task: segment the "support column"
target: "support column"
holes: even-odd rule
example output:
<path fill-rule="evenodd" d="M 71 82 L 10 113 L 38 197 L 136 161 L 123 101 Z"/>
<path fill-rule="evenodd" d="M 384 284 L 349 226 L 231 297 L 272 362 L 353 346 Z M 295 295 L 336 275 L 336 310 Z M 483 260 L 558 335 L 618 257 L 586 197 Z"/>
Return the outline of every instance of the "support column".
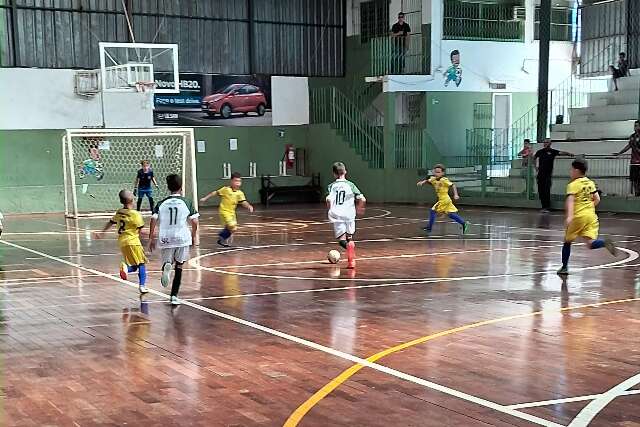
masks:
<path fill-rule="evenodd" d="M 535 39 L 535 12 L 536 0 L 525 0 L 525 12 L 526 16 L 525 25 L 525 43 L 533 43 Z"/>
<path fill-rule="evenodd" d="M 537 141 L 540 142 L 546 138 L 548 123 L 548 88 L 549 66 L 550 37 L 551 27 L 551 0 L 541 0 L 540 9 L 540 20 L 539 33 L 540 37 L 539 48 L 538 96 L 537 117 Z"/>
<path fill-rule="evenodd" d="M 384 100 L 384 116 L 383 139 L 384 165 L 384 169 L 391 169 L 395 167 L 395 147 L 396 125 L 396 92 L 383 92 Z"/>

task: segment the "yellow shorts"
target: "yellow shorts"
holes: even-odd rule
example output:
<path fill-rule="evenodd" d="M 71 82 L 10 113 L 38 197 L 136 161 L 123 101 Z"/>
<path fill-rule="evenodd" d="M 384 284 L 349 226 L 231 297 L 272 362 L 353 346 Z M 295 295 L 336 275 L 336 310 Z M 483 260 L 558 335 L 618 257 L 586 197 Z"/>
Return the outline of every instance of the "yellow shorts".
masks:
<path fill-rule="evenodd" d="M 120 248 L 125 263 L 130 266 L 134 266 L 146 263 L 147 260 L 144 251 L 143 247 L 140 245 L 128 245 Z"/>
<path fill-rule="evenodd" d="M 237 219 L 235 213 L 221 212 L 220 213 L 220 220 L 222 225 L 232 231 L 234 231 L 237 227 Z"/>
<path fill-rule="evenodd" d="M 593 240 L 597 239 L 599 232 L 599 225 L 598 216 L 587 215 L 583 216 L 575 217 L 566 229 L 565 234 L 565 242 L 573 242 L 579 237 L 581 237 Z"/>
<path fill-rule="evenodd" d="M 450 198 L 449 200 L 440 200 L 435 204 L 433 205 L 432 210 L 433 210 L 438 214 L 445 214 L 458 212 L 458 210 L 454 205 Z"/>

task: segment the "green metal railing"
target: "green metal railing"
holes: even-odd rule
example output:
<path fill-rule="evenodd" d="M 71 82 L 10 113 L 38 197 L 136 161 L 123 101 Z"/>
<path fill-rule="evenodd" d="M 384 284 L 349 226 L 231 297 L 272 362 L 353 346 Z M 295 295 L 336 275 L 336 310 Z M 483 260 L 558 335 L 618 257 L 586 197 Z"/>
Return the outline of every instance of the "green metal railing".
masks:
<path fill-rule="evenodd" d="M 361 110 L 345 95 L 335 87 L 326 87 L 310 91 L 310 99 L 311 119 L 312 123 L 329 123 L 345 139 L 358 155 L 368 162 L 372 168 L 384 168 L 383 134 L 381 129 L 369 123 Z"/>
<path fill-rule="evenodd" d="M 409 36 L 408 47 L 403 44 L 402 38 L 389 36 L 375 38 L 370 41 L 371 76 L 379 76 L 393 74 L 428 74 L 425 63 L 425 57 L 422 46 L 422 34 L 413 34 Z"/>
<path fill-rule="evenodd" d="M 494 2 L 471 2 L 456 0 L 445 0 L 444 5 L 443 32 L 443 39 L 464 40 L 513 41 L 524 41 L 524 21 L 518 20 L 513 20 L 513 6 L 509 4 L 502 4 Z"/>
<path fill-rule="evenodd" d="M 443 158 L 436 144 L 426 130 L 418 127 L 408 126 L 396 126 L 394 153 L 395 155 L 395 168 L 402 169 L 421 169 L 425 170 L 429 169 L 434 165 L 442 161 Z"/>

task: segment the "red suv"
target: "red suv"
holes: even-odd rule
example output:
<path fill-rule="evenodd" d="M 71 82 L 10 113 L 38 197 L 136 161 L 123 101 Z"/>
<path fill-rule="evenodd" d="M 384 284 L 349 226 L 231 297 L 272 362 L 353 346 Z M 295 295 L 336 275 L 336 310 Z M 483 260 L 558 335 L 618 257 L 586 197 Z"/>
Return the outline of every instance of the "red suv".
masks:
<path fill-rule="evenodd" d="M 240 112 L 246 115 L 250 112 L 255 112 L 260 116 L 265 115 L 266 105 L 266 98 L 263 92 L 258 87 L 248 84 L 231 84 L 219 92 L 203 97 L 201 107 L 203 112 L 207 113 L 209 117 L 214 117 L 217 112 L 224 118 L 229 118 L 234 113 Z"/>

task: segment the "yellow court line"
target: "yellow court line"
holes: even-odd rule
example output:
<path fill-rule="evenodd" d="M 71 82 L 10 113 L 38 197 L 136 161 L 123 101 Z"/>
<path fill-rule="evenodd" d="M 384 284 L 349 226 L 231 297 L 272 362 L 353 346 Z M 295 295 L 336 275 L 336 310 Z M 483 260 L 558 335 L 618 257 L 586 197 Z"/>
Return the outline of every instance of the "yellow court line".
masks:
<path fill-rule="evenodd" d="M 558 310 L 546 310 L 523 314 L 504 317 L 482 321 L 465 325 L 418 338 L 386 349 L 371 356 L 366 359 L 369 362 L 375 362 L 384 357 L 422 343 L 438 338 L 450 335 L 479 327 L 512 320 L 536 316 L 543 314 L 559 313 L 573 310 L 598 307 L 615 304 L 640 301 L 640 298 L 630 298 L 576 306 L 561 308 Z M 365 366 L 360 364 L 355 364 L 337 376 L 315 393 L 295 410 L 284 423 L 283 427 L 295 427 L 309 411 L 323 399 L 354 375 Z"/>

